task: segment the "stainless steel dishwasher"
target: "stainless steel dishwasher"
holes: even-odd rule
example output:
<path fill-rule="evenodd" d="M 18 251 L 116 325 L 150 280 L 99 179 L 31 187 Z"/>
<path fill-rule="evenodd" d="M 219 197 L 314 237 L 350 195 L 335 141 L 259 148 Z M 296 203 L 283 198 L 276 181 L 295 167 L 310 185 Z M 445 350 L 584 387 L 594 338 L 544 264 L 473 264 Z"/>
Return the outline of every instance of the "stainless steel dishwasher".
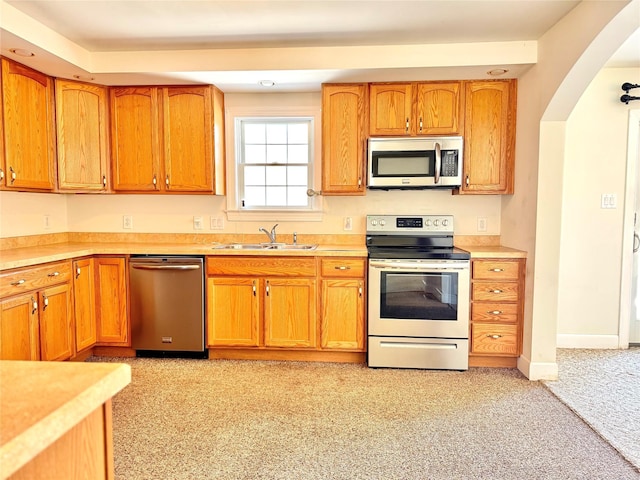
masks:
<path fill-rule="evenodd" d="M 202 257 L 170 256 L 132 256 L 129 263 L 130 282 L 131 328 L 132 348 L 136 350 L 138 356 L 160 356 L 206 358 L 204 316 L 204 270 Z"/>

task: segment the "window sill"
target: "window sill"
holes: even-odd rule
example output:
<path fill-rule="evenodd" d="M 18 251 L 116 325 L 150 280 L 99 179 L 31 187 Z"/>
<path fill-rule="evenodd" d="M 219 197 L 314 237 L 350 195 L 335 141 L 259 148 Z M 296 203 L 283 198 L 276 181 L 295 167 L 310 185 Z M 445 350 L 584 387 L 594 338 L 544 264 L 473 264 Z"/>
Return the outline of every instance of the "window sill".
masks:
<path fill-rule="evenodd" d="M 297 221 L 320 222 L 323 218 L 323 211 L 294 211 L 272 210 L 226 210 L 227 216 L 229 221 L 261 221 L 265 220 L 282 221 Z"/>

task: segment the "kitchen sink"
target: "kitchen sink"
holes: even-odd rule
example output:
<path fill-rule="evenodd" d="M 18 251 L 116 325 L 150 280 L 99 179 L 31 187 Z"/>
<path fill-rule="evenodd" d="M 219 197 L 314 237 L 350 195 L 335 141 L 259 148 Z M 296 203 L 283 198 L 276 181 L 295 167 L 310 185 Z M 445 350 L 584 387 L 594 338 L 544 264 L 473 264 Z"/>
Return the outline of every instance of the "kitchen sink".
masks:
<path fill-rule="evenodd" d="M 297 244 L 275 243 L 234 243 L 230 244 L 226 244 L 216 245 L 211 248 L 216 249 L 226 249 L 249 250 L 313 250 L 317 248 L 318 244 Z"/>

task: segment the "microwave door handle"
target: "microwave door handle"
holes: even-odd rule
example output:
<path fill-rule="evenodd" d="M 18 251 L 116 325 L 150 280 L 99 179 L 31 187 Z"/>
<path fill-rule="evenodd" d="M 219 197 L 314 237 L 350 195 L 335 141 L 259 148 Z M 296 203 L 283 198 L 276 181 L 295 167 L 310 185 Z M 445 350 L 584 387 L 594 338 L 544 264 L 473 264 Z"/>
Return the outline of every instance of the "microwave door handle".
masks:
<path fill-rule="evenodd" d="M 436 142 L 435 145 L 435 167 L 434 184 L 438 184 L 440 179 L 441 165 L 441 149 L 440 144 Z"/>

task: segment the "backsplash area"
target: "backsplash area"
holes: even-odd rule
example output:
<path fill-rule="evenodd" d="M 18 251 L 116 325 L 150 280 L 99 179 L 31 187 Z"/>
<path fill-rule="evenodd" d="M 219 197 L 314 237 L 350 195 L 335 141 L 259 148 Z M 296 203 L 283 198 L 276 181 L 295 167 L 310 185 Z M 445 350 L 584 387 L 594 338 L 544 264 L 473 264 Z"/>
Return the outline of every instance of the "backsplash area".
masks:
<path fill-rule="evenodd" d="M 229 221 L 226 214 L 226 200 L 225 196 L 195 195 L 51 194 L 42 193 L 0 192 L 0 238 L 68 232 L 153 233 L 225 234 L 254 233 L 261 227 L 269 227 L 278 222 L 278 232 L 284 234 L 295 232 L 310 234 L 364 234 L 366 214 L 449 214 L 455 216 L 455 235 L 500 235 L 501 197 L 497 195 L 473 196 L 452 195 L 450 190 L 422 190 L 418 191 L 369 191 L 362 197 L 323 197 L 323 214 L 320 221 L 289 221 L 272 214 L 259 221 Z M 351 217 L 351 230 L 345 230 L 345 217 Z M 479 231 L 478 226 L 484 222 L 487 231 Z M 198 222 L 203 229 L 194 229 Z M 202 221 L 194 222 L 194 217 Z M 126 223 L 132 228 L 124 228 Z"/>

